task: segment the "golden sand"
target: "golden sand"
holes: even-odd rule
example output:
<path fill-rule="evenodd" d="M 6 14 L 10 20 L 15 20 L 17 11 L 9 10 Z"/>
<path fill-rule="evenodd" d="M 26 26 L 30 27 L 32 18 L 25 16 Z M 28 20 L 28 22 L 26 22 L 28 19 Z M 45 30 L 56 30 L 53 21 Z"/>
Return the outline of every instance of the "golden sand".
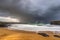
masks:
<path fill-rule="evenodd" d="M 51 32 L 44 32 L 49 35 L 49 37 L 45 37 L 36 33 L 30 32 L 19 31 L 15 30 L 16 31 L 6 29 L 4 28 L 0 28 L 0 40 L 60 40 L 60 38 L 55 37 L 52 35 L 55 35 Z"/>

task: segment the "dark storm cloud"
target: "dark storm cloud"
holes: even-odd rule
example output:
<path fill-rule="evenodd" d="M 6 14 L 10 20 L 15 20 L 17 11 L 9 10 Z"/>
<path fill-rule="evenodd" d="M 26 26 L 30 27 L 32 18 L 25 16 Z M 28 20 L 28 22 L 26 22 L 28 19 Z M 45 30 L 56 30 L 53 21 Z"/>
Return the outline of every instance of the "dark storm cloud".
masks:
<path fill-rule="evenodd" d="M 9 16 L 14 15 L 14 17 L 20 18 L 24 21 L 39 21 L 47 23 L 52 20 L 60 20 L 59 16 L 60 18 L 60 11 L 59 13 L 60 9 L 60 0 L 0 0 L 0 8 L 1 6 L 3 10 L 4 8 L 9 10 L 10 12 L 11 13 L 6 15 L 11 15 Z M 4 13 L 3 15 L 5 15 Z"/>

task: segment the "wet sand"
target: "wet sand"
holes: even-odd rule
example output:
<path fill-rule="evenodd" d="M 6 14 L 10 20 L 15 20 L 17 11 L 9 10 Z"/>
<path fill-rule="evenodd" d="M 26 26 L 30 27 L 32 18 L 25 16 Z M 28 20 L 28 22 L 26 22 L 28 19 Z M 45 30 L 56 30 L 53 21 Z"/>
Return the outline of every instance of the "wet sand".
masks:
<path fill-rule="evenodd" d="M 54 37 L 54 34 L 51 32 L 43 32 L 48 35 L 50 36 L 46 37 L 45 37 L 41 35 L 34 32 L 29 32 L 16 30 L 10 30 L 6 28 L 0 28 L 0 40 L 60 40 L 60 38 L 58 37 Z M 59 36 L 60 36 L 60 35 L 59 34 Z"/>

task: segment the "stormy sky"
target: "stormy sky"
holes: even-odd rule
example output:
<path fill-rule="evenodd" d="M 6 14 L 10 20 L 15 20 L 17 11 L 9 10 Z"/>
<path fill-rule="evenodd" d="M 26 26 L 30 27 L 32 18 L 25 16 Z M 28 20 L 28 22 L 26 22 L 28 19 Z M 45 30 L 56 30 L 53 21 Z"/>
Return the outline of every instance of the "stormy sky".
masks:
<path fill-rule="evenodd" d="M 19 19 L 23 22 L 34 22 L 38 21 L 39 22 L 48 23 L 52 20 L 60 20 L 60 0 L 0 0 L 0 16 L 8 16 L 15 17 Z M 5 10 L 5 11 L 4 12 L 4 10 Z"/>

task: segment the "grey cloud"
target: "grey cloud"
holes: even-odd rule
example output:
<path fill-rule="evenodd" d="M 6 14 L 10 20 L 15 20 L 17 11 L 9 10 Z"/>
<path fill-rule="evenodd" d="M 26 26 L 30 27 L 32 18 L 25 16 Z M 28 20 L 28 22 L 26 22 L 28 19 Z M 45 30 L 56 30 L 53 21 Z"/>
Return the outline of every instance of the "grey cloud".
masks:
<path fill-rule="evenodd" d="M 33 22 L 37 21 L 40 22 L 40 21 L 44 23 L 48 23 L 52 20 L 60 20 L 59 16 L 60 18 L 60 11 L 59 13 L 60 9 L 60 0 L 0 0 L 0 7 L 3 9 L 8 9 L 10 13 L 5 14 L 9 16 L 10 15 L 11 17 L 11 15 L 24 21 L 28 21 L 32 22 L 35 21 Z M 4 16 L 6 15 L 2 13 Z M 0 15 L 1 15 L 1 14 L 0 13 Z"/>

